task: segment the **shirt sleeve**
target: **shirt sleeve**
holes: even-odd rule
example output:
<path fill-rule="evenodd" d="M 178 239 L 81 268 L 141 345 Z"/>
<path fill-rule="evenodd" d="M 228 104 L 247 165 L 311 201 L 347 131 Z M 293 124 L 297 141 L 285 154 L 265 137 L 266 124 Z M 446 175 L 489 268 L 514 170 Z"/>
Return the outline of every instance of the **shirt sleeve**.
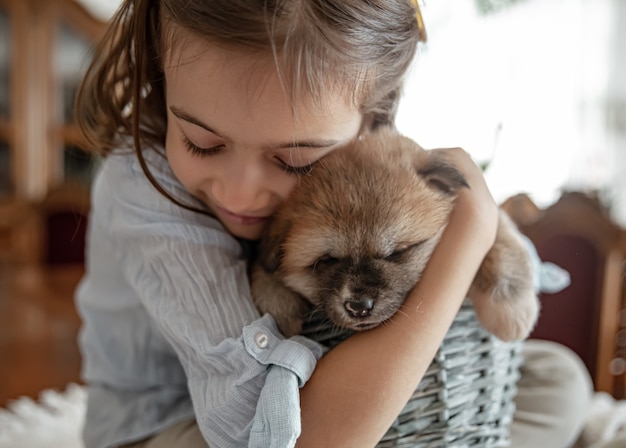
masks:
<path fill-rule="evenodd" d="M 302 337 L 286 339 L 279 333 L 271 316 L 260 316 L 251 300 L 246 263 L 239 243 L 227 233 L 215 219 L 177 206 L 160 195 L 145 179 L 132 157 L 108 156 L 118 160 L 107 161 L 96 197 L 110 221 L 108 228 L 110 241 L 127 279 L 144 306 L 175 350 L 186 374 L 199 428 L 211 447 L 292 447 L 300 433 L 299 389 L 309 378 L 323 352 L 321 345 Z M 185 192 L 170 176 L 160 175 L 157 168 L 157 178 L 164 187 L 182 196 Z"/>

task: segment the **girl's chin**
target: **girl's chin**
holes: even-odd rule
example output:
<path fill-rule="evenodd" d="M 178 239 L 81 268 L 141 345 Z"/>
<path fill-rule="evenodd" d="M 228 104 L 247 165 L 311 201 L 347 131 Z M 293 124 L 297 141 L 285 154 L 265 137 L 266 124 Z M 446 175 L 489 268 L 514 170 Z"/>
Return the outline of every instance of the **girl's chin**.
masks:
<path fill-rule="evenodd" d="M 250 226 L 234 225 L 230 224 L 228 225 L 224 225 L 227 230 L 234 236 L 238 238 L 249 240 L 256 240 L 260 239 L 264 229 L 265 225 L 261 224 Z"/>

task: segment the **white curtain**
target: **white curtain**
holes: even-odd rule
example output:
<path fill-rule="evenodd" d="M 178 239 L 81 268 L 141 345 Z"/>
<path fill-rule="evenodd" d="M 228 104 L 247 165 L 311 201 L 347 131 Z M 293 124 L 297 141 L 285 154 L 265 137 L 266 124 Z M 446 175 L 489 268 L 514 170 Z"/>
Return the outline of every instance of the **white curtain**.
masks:
<path fill-rule="evenodd" d="M 421 5 L 430 39 L 419 55 L 410 75 L 398 116 L 399 129 L 426 147 L 463 146 L 479 162 L 489 161 L 486 177 L 494 195 L 499 202 L 516 193 L 527 192 L 539 206 L 547 206 L 558 198 L 562 190 L 588 190 L 598 192 L 611 210 L 616 220 L 626 227 L 626 138 L 626 0 L 521 0 L 493 14 L 481 15 L 472 0 L 430 0 Z"/>

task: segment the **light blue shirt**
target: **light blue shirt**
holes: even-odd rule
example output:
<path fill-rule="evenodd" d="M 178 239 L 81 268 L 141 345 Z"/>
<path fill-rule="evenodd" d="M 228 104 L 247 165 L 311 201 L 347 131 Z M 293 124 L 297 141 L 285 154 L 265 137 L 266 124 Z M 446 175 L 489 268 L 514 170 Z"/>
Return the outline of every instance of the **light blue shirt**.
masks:
<path fill-rule="evenodd" d="M 247 275 L 247 262 L 240 244 L 214 218 L 181 208 L 160 194 L 145 177 L 135 155 L 109 155 L 104 161 L 94 182 L 87 245 L 86 273 L 76 293 L 77 306 L 83 321 L 79 342 L 84 360 L 82 374 L 88 388 L 88 407 L 84 436 L 88 448 L 103 448 L 136 441 L 154 434 L 179 421 L 196 418 L 201 432 L 212 448 L 247 447 L 293 447 L 300 432 L 299 388 L 308 380 L 324 350 L 321 345 L 299 336 L 287 340 L 278 332 L 272 317 L 260 317 L 251 300 Z M 158 182 L 182 202 L 203 208 L 203 204 L 187 193 L 171 171 L 165 158 L 152 151 L 146 151 L 151 171 Z"/>

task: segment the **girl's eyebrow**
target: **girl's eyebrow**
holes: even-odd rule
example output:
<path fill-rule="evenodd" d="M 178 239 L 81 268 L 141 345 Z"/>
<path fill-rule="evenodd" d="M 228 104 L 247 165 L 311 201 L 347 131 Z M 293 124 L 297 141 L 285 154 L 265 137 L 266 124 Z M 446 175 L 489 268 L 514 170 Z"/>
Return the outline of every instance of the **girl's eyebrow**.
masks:
<path fill-rule="evenodd" d="M 336 145 L 341 142 L 341 140 L 333 139 L 321 139 L 317 140 L 291 141 L 270 146 L 273 149 L 302 148 L 308 148 L 317 149 L 330 147 Z M 202 128 L 218 137 L 228 140 L 228 139 L 203 122 L 181 109 L 174 106 L 170 106 L 171 112 L 178 118 L 192 124 Z"/>
<path fill-rule="evenodd" d="M 171 112 L 177 117 L 192 124 L 200 127 L 214 134 L 219 137 L 223 137 L 220 134 L 210 127 L 181 109 L 180 109 L 175 106 L 170 106 Z"/>

